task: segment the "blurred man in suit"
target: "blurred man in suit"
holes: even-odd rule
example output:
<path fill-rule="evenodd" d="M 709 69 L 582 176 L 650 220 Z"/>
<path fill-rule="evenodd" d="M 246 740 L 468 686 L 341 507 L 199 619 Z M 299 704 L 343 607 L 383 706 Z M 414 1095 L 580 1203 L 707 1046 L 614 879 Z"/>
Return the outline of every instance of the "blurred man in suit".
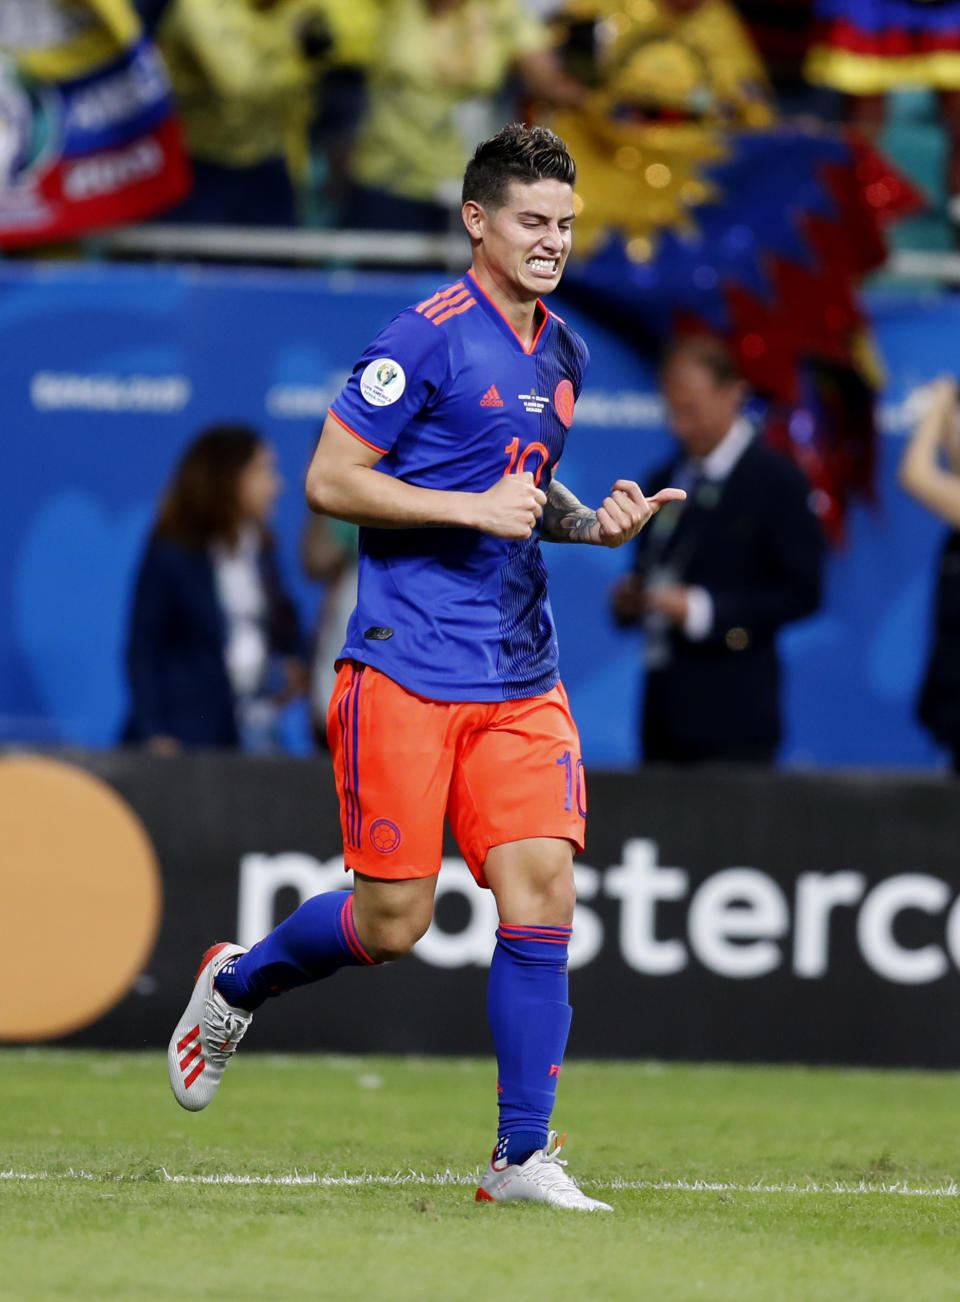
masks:
<path fill-rule="evenodd" d="M 781 738 L 777 634 L 782 625 L 810 614 L 819 606 L 824 552 L 823 532 L 810 506 L 808 481 L 792 462 L 760 441 L 742 409 L 748 391 L 725 344 L 711 337 L 688 337 L 669 348 L 660 378 L 671 427 L 680 445 L 677 456 L 649 477 L 652 490 L 668 483 L 687 489 L 688 500 L 667 505 L 637 538 L 633 569 L 613 589 L 613 609 L 620 626 L 643 624 L 646 686 L 641 725 L 642 754 L 646 761 L 685 763 L 712 761 L 771 764 Z"/>

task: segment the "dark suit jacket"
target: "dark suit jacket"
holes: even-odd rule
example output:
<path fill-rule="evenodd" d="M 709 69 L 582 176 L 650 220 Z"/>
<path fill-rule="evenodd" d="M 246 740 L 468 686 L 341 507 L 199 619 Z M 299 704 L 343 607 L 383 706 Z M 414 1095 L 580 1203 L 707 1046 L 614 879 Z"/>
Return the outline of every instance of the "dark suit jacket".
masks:
<path fill-rule="evenodd" d="M 803 474 L 784 456 L 755 440 L 746 448 L 725 481 L 715 484 L 705 480 L 684 505 L 664 508 L 637 537 L 635 567 L 642 579 L 659 566 L 673 571 L 673 580 L 707 589 L 714 604 L 714 626 L 705 641 L 693 642 L 674 629 L 667 634 L 668 662 L 647 672 L 643 726 L 645 758 L 678 759 L 771 758 L 780 740 L 779 667 L 774 635 L 783 625 L 813 612 L 819 606 L 824 548 L 823 532 L 809 505 L 809 486 Z M 651 492 L 675 482 L 680 458 L 650 476 Z"/>
<path fill-rule="evenodd" d="M 212 560 L 206 552 L 193 550 L 155 536 L 148 543 L 136 580 L 126 656 L 132 708 L 122 740 L 135 743 L 157 735 L 173 736 L 187 747 L 215 746 L 230 747 L 238 744 L 235 702 L 224 659 L 226 622 L 217 592 Z M 272 654 L 295 655 L 299 647 L 295 610 L 283 590 L 272 547 L 263 548 L 260 564 L 268 600 L 268 641 Z"/>

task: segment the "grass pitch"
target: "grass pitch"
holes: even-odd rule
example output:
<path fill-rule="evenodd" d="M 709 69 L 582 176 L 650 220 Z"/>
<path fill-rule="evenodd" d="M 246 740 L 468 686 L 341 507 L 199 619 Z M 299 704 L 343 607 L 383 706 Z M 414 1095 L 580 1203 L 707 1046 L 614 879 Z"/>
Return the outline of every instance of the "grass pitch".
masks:
<path fill-rule="evenodd" d="M 580 1183 L 616 1205 L 615 1214 L 584 1215 L 532 1206 L 475 1205 L 473 1183 L 493 1144 L 494 1064 L 482 1060 L 266 1056 L 241 1051 L 212 1107 L 197 1116 L 180 1111 L 168 1090 L 163 1055 L 0 1049 L 0 1300 L 137 1299 L 370 1302 L 473 1302 L 503 1296 L 571 1302 L 708 1299 L 712 1302 L 960 1299 L 960 1076 L 948 1073 L 907 1073 L 570 1062 L 563 1071 L 557 1120 L 570 1131 L 566 1154 Z"/>

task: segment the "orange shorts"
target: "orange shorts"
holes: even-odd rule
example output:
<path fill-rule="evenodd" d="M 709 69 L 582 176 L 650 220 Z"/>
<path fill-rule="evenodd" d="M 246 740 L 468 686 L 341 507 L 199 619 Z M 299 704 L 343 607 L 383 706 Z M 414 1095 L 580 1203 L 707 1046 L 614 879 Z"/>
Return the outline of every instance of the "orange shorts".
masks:
<path fill-rule="evenodd" d="M 482 869 L 491 846 L 533 837 L 564 838 L 583 850 L 586 797 L 579 738 L 563 686 L 559 684 L 546 694 L 522 700 L 484 703 L 436 701 L 416 695 L 371 667 L 348 661 L 341 665 L 330 702 L 327 724 L 340 804 L 345 863 L 348 868 L 379 880 L 433 877 L 441 866 L 443 825 L 446 815 L 468 867 L 480 885 L 487 885 Z"/>

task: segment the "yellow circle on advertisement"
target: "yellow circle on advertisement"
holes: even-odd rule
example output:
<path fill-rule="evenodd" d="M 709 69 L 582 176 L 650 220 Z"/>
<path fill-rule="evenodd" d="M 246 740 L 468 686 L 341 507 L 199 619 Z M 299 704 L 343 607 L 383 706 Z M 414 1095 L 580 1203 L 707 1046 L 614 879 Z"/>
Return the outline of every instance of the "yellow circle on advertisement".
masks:
<path fill-rule="evenodd" d="M 161 879 L 153 846 L 137 814 L 110 785 L 75 765 L 39 756 L 17 755 L 0 758 L 0 1040 L 41 1041 L 83 1028 L 110 1010 L 127 992 L 153 952 L 162 910 Z"/>

